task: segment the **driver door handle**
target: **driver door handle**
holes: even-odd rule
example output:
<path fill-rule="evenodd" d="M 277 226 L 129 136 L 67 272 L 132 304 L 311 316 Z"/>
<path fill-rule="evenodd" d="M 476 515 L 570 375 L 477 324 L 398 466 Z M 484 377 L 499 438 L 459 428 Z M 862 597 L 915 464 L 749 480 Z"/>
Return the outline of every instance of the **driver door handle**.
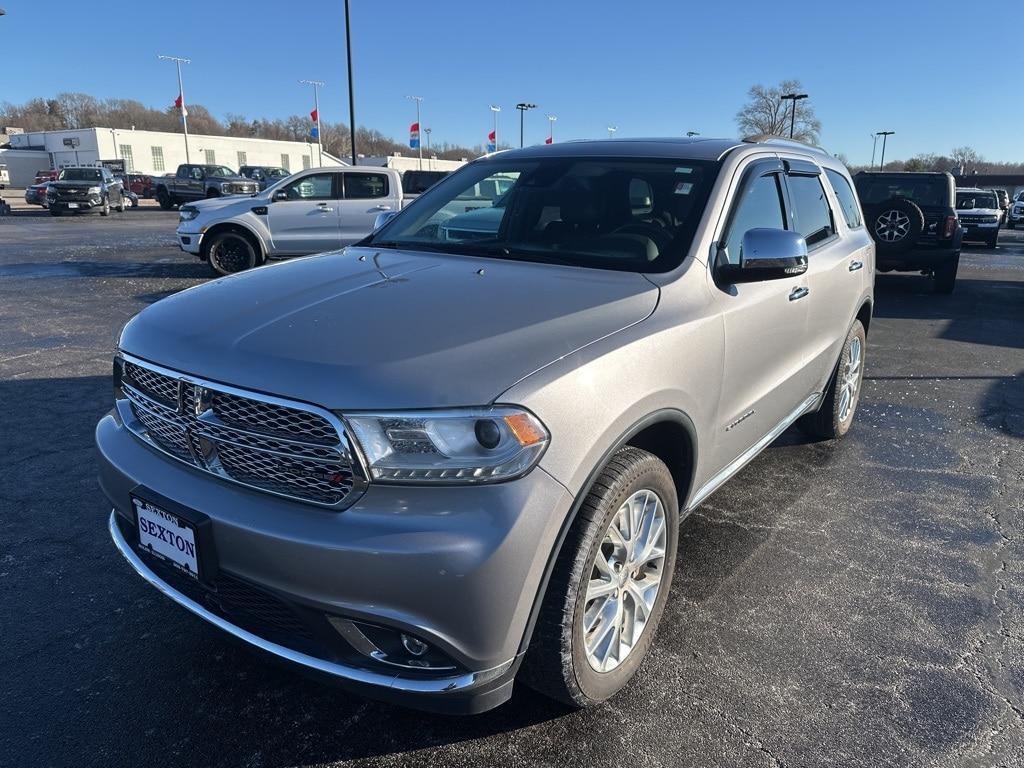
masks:
<path fill-rule="evenodd" d="M 809 294 L 809 288 L 805 287 L 794 287 L 789 296 L 789 301 L 795 301 L 801 299 Z"/>
<path fill-rule="evenodd" d="M 321 203 L 317 206 L 321 212 L 333 212 L 334 208 L 329 206 L 325 203 Z"/>
<path fill-rule="evenodd" d="M 859 270 L 863 268 L 863 262 L 855 260 L 850 262 L 848 269 L 851 273 Z"/>
<path fill-rule="evenodd" d="M 369 210 L 374 211 L 390 211 L 392 206 L 385 205 L 376 205 Z"/>

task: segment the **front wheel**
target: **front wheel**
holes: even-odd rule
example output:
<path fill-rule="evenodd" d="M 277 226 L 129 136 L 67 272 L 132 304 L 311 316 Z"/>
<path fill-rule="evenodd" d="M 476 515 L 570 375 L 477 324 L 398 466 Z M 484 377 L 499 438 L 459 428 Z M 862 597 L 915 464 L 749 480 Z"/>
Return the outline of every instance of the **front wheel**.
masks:
<path fill-rule="evenodd" d="M 577 708 L 605 701 L 629 683 L 647 655 L 668 598 L 676 555 L 679 521 L 679 509 L 673 477 L 664 463 L 652 454 L 634 447 L 623 447 L 610 459 L 584 500 L 557 559 L 522 670 L 522 681 L 536 690 Z"/>
<path fill-rule="evenodd" d="M 228 275 L 255 267 L 259 262 L 259 253 L 257 248 L 250 238 L 240 233 L 232 231 L 217 233 L 210 243 L 207 256 L 211 268 L 219 275 Z"/>
<path fill-rule="evenodd" d="M 860 321 L 856 319 L 849 331 L 837 365 L 819 410 L 801 418 L 798 423 L 801 429 L 812 436 L 824 439 L 839 439 L 849 431 L 859 400 L 863 378 L 866 341 L 866 332 Z"/>
<path fill-rule="evenodd" d="M 126 201 L 124 196 L 122 196 L 116 208 L 119 213 L 125 212 L 126 208 Z"/>
<path fill-rule="evenodd" d="M 109 199 L 105 197 L 103 200 L 102 205 L 100 209 L 100 215 L 105 217 L 109 216 L 111 209 Z"/>

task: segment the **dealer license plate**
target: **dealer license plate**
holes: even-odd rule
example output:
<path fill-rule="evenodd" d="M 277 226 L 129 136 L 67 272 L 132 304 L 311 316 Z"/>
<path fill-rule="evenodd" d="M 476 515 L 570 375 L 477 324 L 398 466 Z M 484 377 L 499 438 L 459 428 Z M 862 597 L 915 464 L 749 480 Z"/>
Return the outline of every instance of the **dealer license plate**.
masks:
<path fill-rule="evenodd" d="M 144 500 L 132 497 L 135 506 L 140 546 L 191 576 L 198 579 L 198 555 L 196 542 L 195 529 L 176 516 Z"/>

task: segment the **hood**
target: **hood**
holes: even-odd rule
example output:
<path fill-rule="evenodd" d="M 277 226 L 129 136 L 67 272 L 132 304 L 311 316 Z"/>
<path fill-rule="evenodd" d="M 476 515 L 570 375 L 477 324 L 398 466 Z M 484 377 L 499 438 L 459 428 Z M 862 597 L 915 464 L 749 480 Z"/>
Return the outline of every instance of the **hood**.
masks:
<path fill-rule="evenodd" d="M 251 206 L 254 197 L 262 197 L 262 195 L 249 196 L 229 195 L 200 199 L 186 203 L 187 206 L 195 208 L 204 214 L 239 205 L 241 202 Z"/>
<path fill-rule="evenodd" d="M 124 328 L 120 343 L 125 352 L 195 376 L 342 410 L 487 405 L 523 377 L 589 343 L 643 320 L 656 308 L 659 289 L 639 274 L 509 261 L 350 247 L 345 251 L 304 258 L 216 280 L 164 299 L 141 312 Z"/>
<path fill-rule="evenodd" d="M 58 180 L 60 181 L 45 182 L 60 188 L 66 188 L 70 189 L 77 188 L 81 188 L 98 187 L 103 186 L 103 182 L 99 180 L 91 181 L 67 180 Z"/>

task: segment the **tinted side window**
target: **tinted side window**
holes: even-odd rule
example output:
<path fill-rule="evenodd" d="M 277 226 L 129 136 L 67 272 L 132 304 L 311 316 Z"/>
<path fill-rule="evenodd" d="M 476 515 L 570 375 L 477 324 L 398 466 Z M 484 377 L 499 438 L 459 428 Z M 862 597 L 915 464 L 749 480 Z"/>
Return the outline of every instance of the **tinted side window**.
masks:
<path fill-rule="evenodd" d="M 278 192 L 284 192 L 289 200 L 333 200 L 332 190 L 333 186 L 333 174 L 325 173 L 305 176 L 281 188 Z"/>
<path fill-rule="evenodd" d="M 846 222 L 851 229 L 859 227 L 862 222 L 860 209 L 850 184 L 842 174 L 830 169 L 824 170 L 838 199 Z"/>
<path fill-rule="evenodd" d="M 384 174 L 360 173 L 353 173 L 349 172 L 344 174 L 345 199 L 369 199 L 385 197 L 389 194 L 388 176 Z"/>
<path fill-rule="evenodd" d="M 740 264 L 742 240 L 745 233 L 750 229 L 763 228 L 786 229 L 777 174 L 770 174 L 753 179 L 742 191 L 740 199 L 734 206 L 734 210 L 725 241 L 726 257 L 729 263 Z"/>
<path fill-rule="evenodd" d="M 804 238 L 810 248 L 835 234 L 831 212 L 819 176 L 801 176 L 797 175 L 788 177 L 788 185 L 795 218 L 796 229 Z"/>

